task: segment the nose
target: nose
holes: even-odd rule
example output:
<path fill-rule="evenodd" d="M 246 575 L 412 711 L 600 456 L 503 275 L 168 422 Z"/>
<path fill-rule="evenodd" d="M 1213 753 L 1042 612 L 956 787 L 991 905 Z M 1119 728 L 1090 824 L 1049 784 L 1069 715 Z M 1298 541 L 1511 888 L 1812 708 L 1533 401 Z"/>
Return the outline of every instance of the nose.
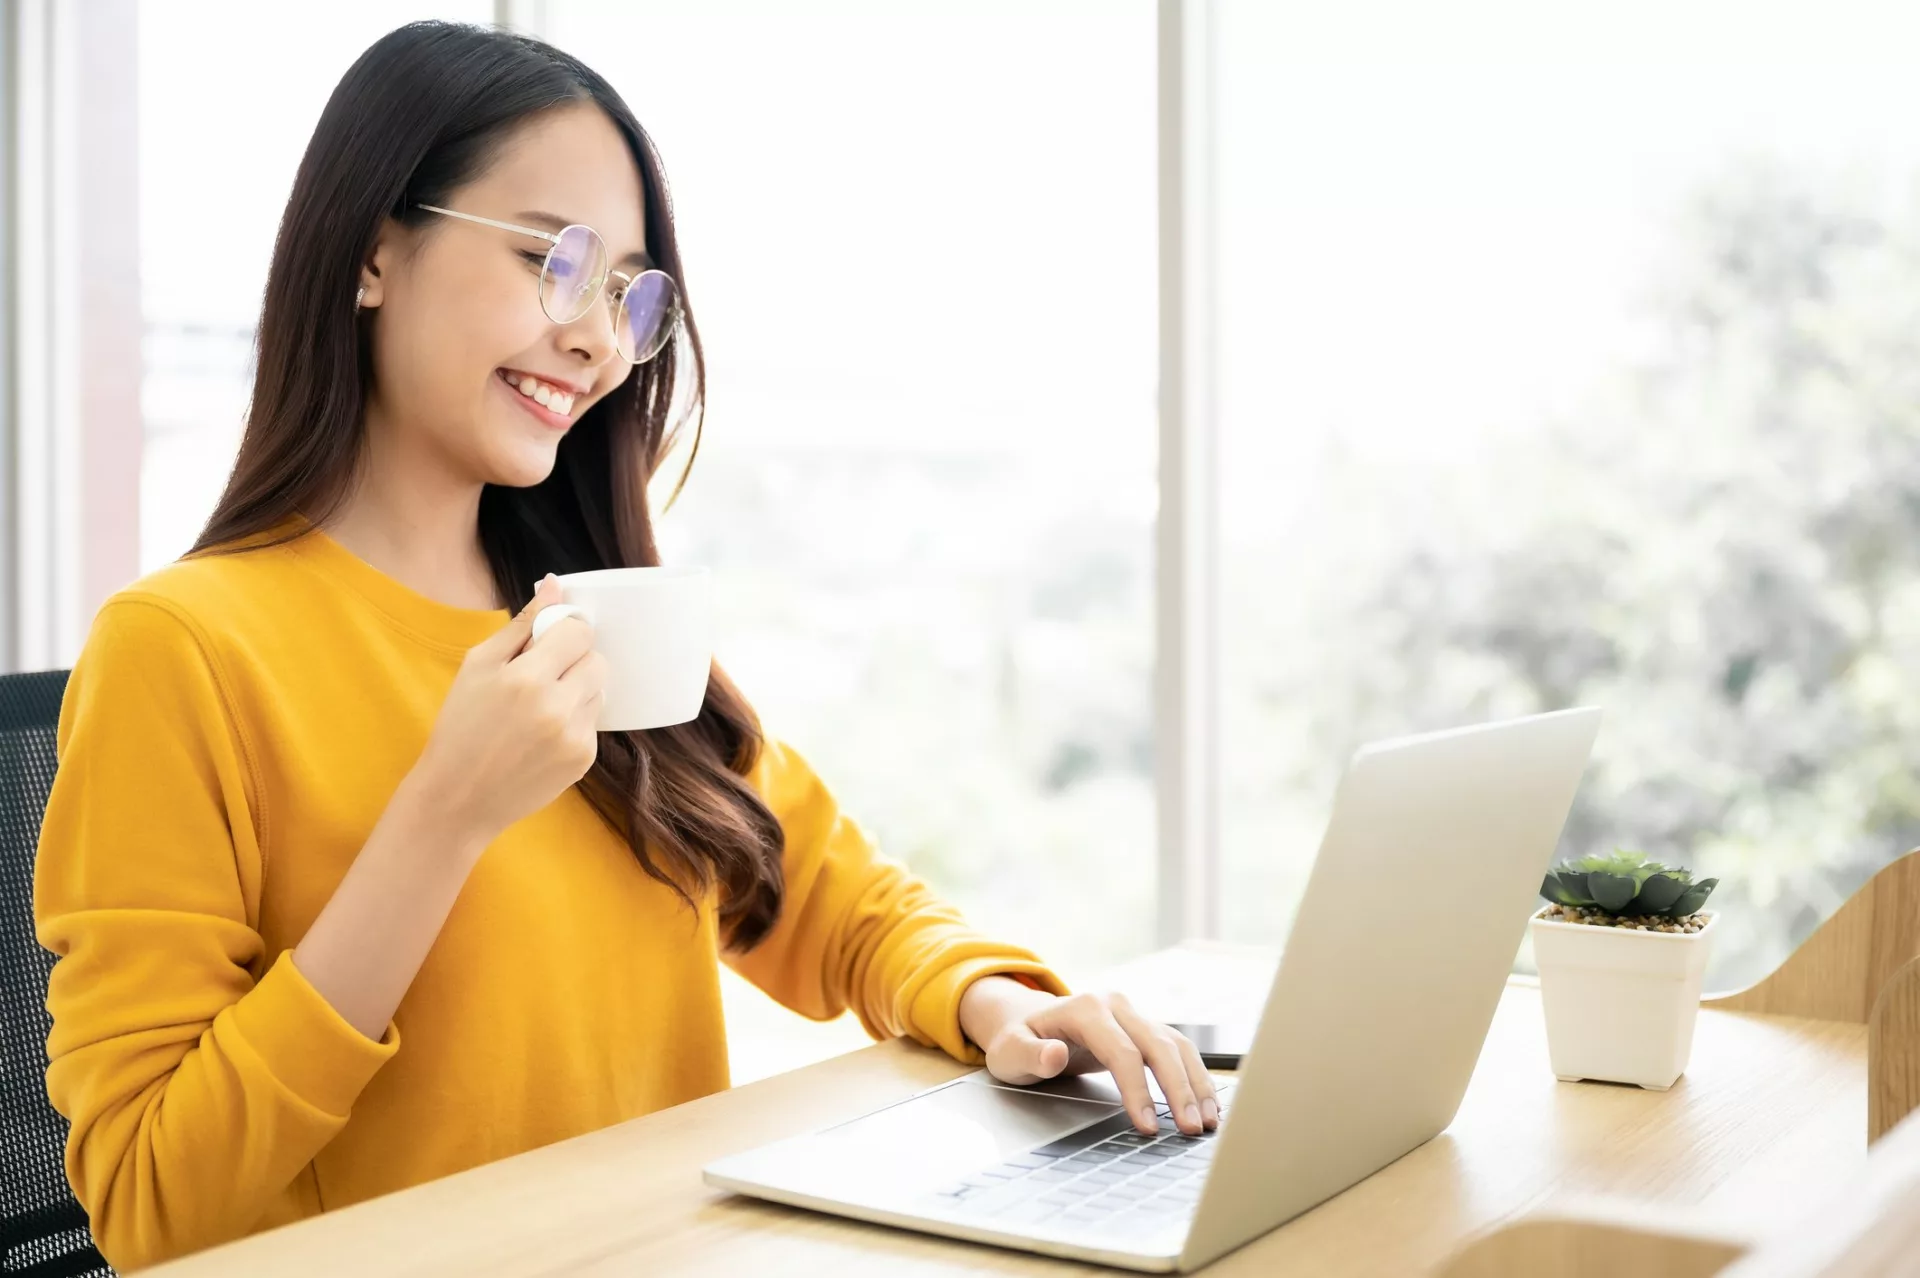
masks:
<path fill-rule="evenodd" d="M 563 349 L 580 361 L 585 367 L 596 371 L 618 356 L 613 313 L 603 294 L 591 303 L 578 319 L 558 326 L 558 337 Z"/>

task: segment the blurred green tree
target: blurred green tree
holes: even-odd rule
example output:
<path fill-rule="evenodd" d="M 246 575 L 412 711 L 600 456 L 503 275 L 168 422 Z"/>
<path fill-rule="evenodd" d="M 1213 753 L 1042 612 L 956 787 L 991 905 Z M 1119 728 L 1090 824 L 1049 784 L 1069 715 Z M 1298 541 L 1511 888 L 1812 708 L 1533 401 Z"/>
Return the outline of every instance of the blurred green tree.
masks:
<path fill-rule="evenodd" d="M 1391 715 L 1396 729 L 1461 722 L 1463 709 L 1504 714 L 1593 702 L 1608 709 L 1601 747 L 1561 849 L 1572 854 L 1629 845 L 1724 880 L 1714 904 L 1726 913 L 1711 984 L 1734 985 L 1761 976 L 1876 868 L 1920 840 L 1920 227 L 1863 214 L 1868 202 L 1750 163 L 1700 195 L 1680 217 L 1671 262 L 1649 300 L 1657 352 L 1601 387 L 1586 408 L 1503 451 L 1487 492 L 1452 489 L 1452 510 L 1397 506 L 1378 515 L 1401 526 L 1382 543 L 1402 548 L 1367 581 L 1334 583 L 1366 644 L 1349 645 L 1346 660 L 1372 666 L 1318 681 L 1317 729 L 1329 744 L 1349 745 Z"/>

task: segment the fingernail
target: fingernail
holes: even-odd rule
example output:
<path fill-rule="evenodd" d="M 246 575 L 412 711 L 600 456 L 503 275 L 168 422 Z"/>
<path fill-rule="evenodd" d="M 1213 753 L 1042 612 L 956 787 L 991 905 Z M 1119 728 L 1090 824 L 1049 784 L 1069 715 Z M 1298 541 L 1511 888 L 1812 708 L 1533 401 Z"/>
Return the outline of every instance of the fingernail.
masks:
<path fill-rule="evenodd" d="M 1190 1104 L 1183 1108 L 1183 1117 L 1188 1126 L 1200 1127 L 1202 1123 L 1201 1115 L 1197 1106 Z"/>
<path fill-rule="evenodd" d="M 1219 1116 L 1218 1106 L 1213 1099 L 1207 1098 L 1202 1101 L 1201 1105 L 1205 1122 L 1209 1126 L 1217 1124 Z"/>
<path fill-rule="evenodd" d="M 1138 1121 L 1145 1129 L 1157 1129 L 1158 1124 L 1156 1112 L 1152 1106 L 1148 1105 L 1143 1107 L 1138 1113 Z"/>

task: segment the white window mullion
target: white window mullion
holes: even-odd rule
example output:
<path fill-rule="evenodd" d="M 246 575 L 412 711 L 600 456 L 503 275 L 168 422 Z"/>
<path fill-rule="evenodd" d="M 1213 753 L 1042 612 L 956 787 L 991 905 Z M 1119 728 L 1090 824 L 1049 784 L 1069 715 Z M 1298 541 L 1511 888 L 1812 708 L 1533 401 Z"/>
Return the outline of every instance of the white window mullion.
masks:
<path fill-rule="evenodd" d="M 13 339 L 14 511 L 14 598 L 10 601 L 15 665 L 22 669 L 42 669 L 56 664 L 59 602 L 72 591 L 67 577 L 75 559 L 59 547 L 64 524 L 59 510 L 71 485 L 72 448 L 77 432 L 59 418 L 64 398 L 57 393 L 54 351 L 63 330 L 52 282 L 62 212 L 58 126 L 64 19 L 53 0 L 22 0 L 12 7 L 14 64 L 13 139 L 13 310 L 9 326 Z"/>
<path fill-rule="evenodd" d="M 546 0 L 494 0 L 494 25 L 522 34 L 545 39 L 548 29 Z"/>
<path fill-rule="evenodd" d="M 8 321 L 12 453 L 7 665 L 20 670 L 71 665 L 98 603 L 138 572 L 141 334 L 137 239 L 137 132 L 134 71 L 137 10 L 131 0 L 91 0 L 85 5 L 46 0 L 19 0 L 6 11 L 11 49 L 9 264 L 13 284 Z"/>
<path fill-rule="evenodd" d="M 89 533 L 83 518 L 86 432 L 81 409 L 84 340 L 83 315 L 87 246 L 83 238 L 86 215 L 80 200 L 81 163 L 89 162 L 80 144 L 80 70 L 81 6 L 53 4 L 49 118 L 48 265 L 44 268 L 45 316 L 50 338 L 45 351 L 44 386 L 51 430 L 52 499 L 48 517 L 51 597 L 45 628 L 49 648 L 41 665 L 69 666 L 80 648 L 90 616 L 85 609 L 85 555 Z"/>
<path fill-rule="evenodd" d="M 1163 944 L 1218 935 L 1220 910 L 1217 523 L 1213 109 L 1213 6 L 1210 0 L 1158 0 L 1159 350 L 1159 508 L 1156 529 L 1156 607 L 1155 744 L 1158 811 L 1158 940 Z"/>

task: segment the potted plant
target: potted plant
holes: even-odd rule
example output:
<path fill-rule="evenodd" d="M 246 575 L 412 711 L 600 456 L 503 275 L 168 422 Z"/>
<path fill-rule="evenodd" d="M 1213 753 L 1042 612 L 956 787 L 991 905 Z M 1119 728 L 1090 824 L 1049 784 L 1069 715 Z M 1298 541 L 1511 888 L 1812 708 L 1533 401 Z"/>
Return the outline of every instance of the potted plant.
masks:
<path fill-rule="evenodd" d="M 1540 893 L 1551 903 L 1532 916 L 1531 932 L 1541 986 L 1552 1069 L 1563 1082 L 1586 1079 L 1627 1083 L 1653 1090 L 1667 1090 L 1684 1070 L 1689 1058 L 1704 969 L 1717 915 L 1698 913 L 1719 880 L 1694 881 L 1689 871 L 1663 865 L 1635 852 L 1619 851 L 1609 856 L 1589 856 L 1560 863 L 1547 874 Z"/>

